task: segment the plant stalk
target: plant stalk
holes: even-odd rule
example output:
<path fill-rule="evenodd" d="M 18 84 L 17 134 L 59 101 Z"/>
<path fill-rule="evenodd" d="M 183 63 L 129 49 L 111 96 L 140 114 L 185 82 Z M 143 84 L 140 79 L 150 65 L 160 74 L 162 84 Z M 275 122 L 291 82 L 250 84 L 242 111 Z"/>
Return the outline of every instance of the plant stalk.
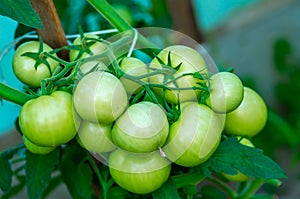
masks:
<path fill-rule="evenodd" d="M 34 98 L 34 97 L 30 95 L 15 89 L 1 82 L 0 83 L 0 98 L 4 99 L 5 100 L 9 101 L 22 106 L 24 104 L 29 100 Z"/>

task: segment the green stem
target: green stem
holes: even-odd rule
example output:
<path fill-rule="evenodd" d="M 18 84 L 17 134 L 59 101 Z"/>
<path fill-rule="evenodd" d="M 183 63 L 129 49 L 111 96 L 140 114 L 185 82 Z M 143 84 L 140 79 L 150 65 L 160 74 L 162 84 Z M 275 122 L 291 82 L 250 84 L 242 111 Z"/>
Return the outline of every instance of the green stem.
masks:
<path fill-rule="evenodd" d="M 245 186 L 244 190 L 241 191 L 238 197 L 238 199 L 248 199 L 252 197 L 250 196 L 253 196 L 257 191 L 265 182 L 265 180 L 264 179 L 256 178 L 247 186 Z"/>
<path fill-rule="evenodd" d="M 111 24 L 121 32 L 129 30 L 133 29 L 132 28 L 115 10 L 106 0 L 87 0 L 94 8 L 100 12 Z"/>
<path fill-rule="evenodd" d="M 130 31 L 128 30 L 133 30 L 134 28 L 126 22 L 106 0 L 87 0 L 87 2 L 88 2 L 99 12 L 117 29 L 121 32 Z M 144 46 L 148 48 L 158 48 L 154 44 L 139 34 L 138 37 L 138 41 L 141 42 L 142 46 Z"/>
<path fill-rule="evenodd" d="M 10 101 L 14 103 L 22 106 L 24 104 L 29 100 L 34 98 L 34 97 L 30 95 L 20 91 L 5 84 L 1 82 L 0 83 L 0 98 L 4 99 L 5 100 Z"/>
<path fill-rule="evenodd" d="M 213 177 L 207 177 L 206 179 L 212 183 L 216 185 L 228 195 L 228 197 L 232 199 L 237 197 L 237 193 L 230 187 L 225 183 L 217 178 Z"/>
<path fill-rule="evenodd" d="M 110 187 L 111 186 L 107 186 L 107 185 L 104 179 L 103 179 L 98 167 L 97 166 L 94 160 L 90 154 L 87 155 L 88 160 L 90 163 L 92 167 L 92 168 L 95 172 L 99 182 L 102 188 L 103 192 L 102 195 L 103 193 L 103 198 L 106 199 L 107 197 L 108 190 Z"/>

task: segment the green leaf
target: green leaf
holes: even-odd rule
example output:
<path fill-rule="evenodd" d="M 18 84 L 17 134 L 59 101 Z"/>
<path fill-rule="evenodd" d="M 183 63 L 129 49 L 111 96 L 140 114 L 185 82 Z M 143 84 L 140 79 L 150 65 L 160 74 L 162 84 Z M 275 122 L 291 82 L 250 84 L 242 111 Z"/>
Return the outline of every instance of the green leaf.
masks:
<path fill-rule="evenodd" d="M 224 172 L 232 175 L 237 174 L 237 170 L 241 172 L 248 176 L 253 176 L 258 178 L 269 179 L 285 178 L 287 177 L 284 171 L 280 167 L 277 163 L 267 156 L 264 155 L 261 149 L 246 146 L 238 142 L 237 138 L 229 138 L 221 143 L 215 152 L 209 160 L 200 166 L 203 171 L 205 175 L 210 175 L 211 171 L 219 173 Z"/>
<path fill-rule="evenodd" d="M 171 180 L 170 179 L 164 183 L 163 186 L 154 192 L 152 193 L 152 197 L 156 199 L 181 199 L 181 198 L 177 190 L 175 183 Z"/>
<path fill-rule="evenodd" d="M 110 199 L 114 199 L 116 198 L 121 199 L 125 199 L 130 198 L 131 194 L 129 192 L 118 186 L 114 186 L 116 187 L 113 187 L 109 190 L 107 198 Z"/>
<path fill-rule="evenodd" d="M 17 177 L 19 183 L 14 185 L 10 190 L 10 191 L 6 193 L 1 196 L 1 199 L 10 199 L 14 197 L 12 196 L 14 196 L 22 191 L 26 184 L 26 181 L 25 176 L 16 176 L 16 179 Z"/>
<path fill-rule="evenodd" d="M 25 146 L 22 144 L 8 149 L 4 151 L 1 151 L 0 156 L 0 188 L 3 192 L 7 192 L 10 190 L 12 181 L 12 176 L 13 174 L 11 166 L 9 161 L 14 155 L 16 153 L 22 148 Z"/>
<path fill-rule="evenodd" d="M 8 192 L 10 190 L 12 181 L 12 175 L 13 175 L 11 166 L 8 159 L 4 157 L 4 156 L 1 152 L 0 157 L 0 187 L 3 192 Z"/>
<path fill-rule="evenodd" d="M 203 199 L 224 199 L 228 198 L 225 193 L 224 193 L 217 188 L 218 187 L 207 185 L 206 185 L 202 187 L 200 191 L 202 197 L 200 198 Z"/>
<path fill-rule="evenodd" d="M 199 183 L 206 178 L 205 177 L 202 173 L 203 172 L 196 171 L 195 172 L 191 172 L 183 174 L 177 175 L 172 176 L 170 177 L 172 181 L 173 181 L 177 188 L 181 188 L 187 186 L 200 184 Z"/>
<path fill-rule="evenodd" d="M 51 179 L 51 175 L 56 165 L 58 164 L 59 160 L 59 150 L 57 149 L 46 155 L 42 154 L 34 154 L 30 152 L 27 149 L 26 154 L 26 177 L 27 189 L 28 197 L 31 199 L 39 199 L 48 185 Z"/>
<path fill-rule="evenodd" d="M 60 167 L 63 178 L 64 181 L 67 186 L 70 193 L 74 199 L 87 199 L 92 198 L 93 191 L 92 188 L 92 171 L 90 166 L 84 161 L 87 154 L 85 151 L 76 144 L 72 144 L 74 145 L 70 145 L 64 149 L 62 160 Z"/>
<path fill-rule="evenodd" d="M 1 2 L 0 11 L 0 15 L 6 16 L 11 18 L 27 26 L 35 28 L 43 28 L 43 25 L 41 21 L 39 16 L 32 7 L 30 0 L 2 0 Z"/>

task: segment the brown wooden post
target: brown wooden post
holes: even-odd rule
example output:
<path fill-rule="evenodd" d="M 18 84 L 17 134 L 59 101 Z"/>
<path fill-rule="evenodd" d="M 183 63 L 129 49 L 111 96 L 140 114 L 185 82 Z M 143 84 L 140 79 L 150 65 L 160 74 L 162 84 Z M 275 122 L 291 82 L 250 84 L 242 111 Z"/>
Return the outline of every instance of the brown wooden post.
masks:
<path fill-rule="evenodd" d="M 166 0 L 170 13 L 172 17 L 173 28 L 176 30 L 181 32 L 191 37 L 200 43 L 204 41 L 204 36 L 197 27 L 196 21 L 195 20 L 194 11 L 193 9 L 191 0 Z"/>
<path fill-rule="evenodd" d="M 33 7 L 40 17 L 42 22 L 44 26 L 44 29 L 37 29 L 37 31 L 42 37 L 43 41 L 49 45 L 53 48 L 60 48 L 60 47 L 68 45 L 63 28 L 62 27 L 61 22 L 57 13 L 53 0 L 30 0 Z M 65 50 L 58 53 L 59 57 L 65 60 L 69 60 L 69 56 L 68 51 Z"/>

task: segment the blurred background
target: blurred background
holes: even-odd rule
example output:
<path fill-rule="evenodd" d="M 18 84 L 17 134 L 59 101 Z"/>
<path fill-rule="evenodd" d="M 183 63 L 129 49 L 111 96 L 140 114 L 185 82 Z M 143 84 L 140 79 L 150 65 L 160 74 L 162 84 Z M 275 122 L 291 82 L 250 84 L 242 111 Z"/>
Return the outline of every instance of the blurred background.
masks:
<path fill-rule="evenodd" d="M 108 0 L 128 22 L 135 27 L 161 27 L 177 30 L 193 38 L 204 46 L 220 69 L 234 68 L 236 74 L 241 77 L 245 85 L 253 88 L 261 94 L 269 106 L 269 116 L 267 125 L 261 134 L 253 138 L 254 143 L 275 160 L 287 171 L 289 177 L 278 190 L 268 190 L 272 192 L 278 192 L 281 198 L 291 199 L 300 197 L 298 189 L 299 168 L 300 114 L 300 19 L 300 0 L 187 0 L 183 1 L 177 0 Z M 75 5 L 72 0 L 54 0 L 61 21 L 66 34 L 73 34 L 78 33 L 78 28 L 80 24 L 85 32 L 107 29 L 112 27 L 84 0 L 77 0 Z M 14 51 L 5 51 L 8 45 L 14 38 L 23 34 L 31 29 L 20 26 L 13 20 L 0 16 L 0 80 L 18 89 L 22 89 L 22 84 L 14 77 L 11 67 L 11 62 Z M 15 123 L 20 107 L 9 102 L 1 101 L 0 110 L 0 150 L 20 142 L 20 138 L 14 130 Z"/>

